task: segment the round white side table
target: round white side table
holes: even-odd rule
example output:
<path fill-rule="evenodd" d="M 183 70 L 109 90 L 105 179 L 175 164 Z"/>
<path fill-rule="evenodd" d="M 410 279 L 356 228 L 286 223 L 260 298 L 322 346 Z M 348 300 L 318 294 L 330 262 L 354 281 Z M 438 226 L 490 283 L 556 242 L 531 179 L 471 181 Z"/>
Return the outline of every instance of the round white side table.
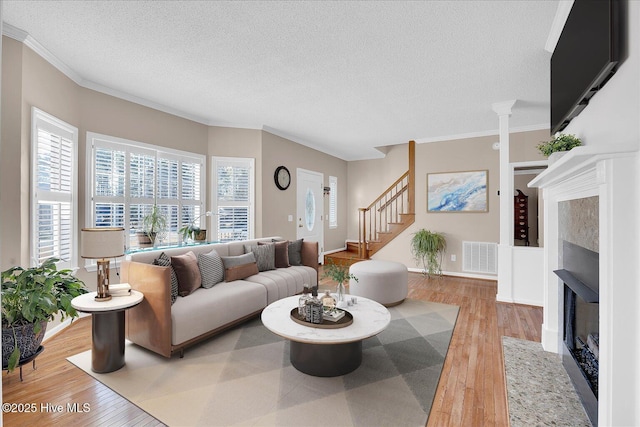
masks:
<path fill-rule="evenodd" d="M 108 301 L 95 301 L 96 292 L 92 292 L 75 297 L 70 303 L 77 311 L 92 313 L 92 371 L 99 373 L 106 373 L 115 371 L 124 366 L 125 342 L 125 310 L 138 304 L 144 299 L 144 295 L 139 291 L 131 290 L 131 295 L 114 297 Z"/>

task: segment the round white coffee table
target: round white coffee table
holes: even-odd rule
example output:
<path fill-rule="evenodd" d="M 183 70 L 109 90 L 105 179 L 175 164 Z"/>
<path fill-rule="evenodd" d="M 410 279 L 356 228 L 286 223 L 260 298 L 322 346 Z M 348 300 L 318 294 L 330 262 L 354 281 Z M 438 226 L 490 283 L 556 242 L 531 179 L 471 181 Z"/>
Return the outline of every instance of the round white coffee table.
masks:
<path fill-rule="evenodd" d="M 264 326 L 272 332 L 291 341 L 290 352 L 290 359 L 293 366 L 301 372 L 314 376 L 327 377 L 345 375 L 360 366 L 362 359 L 362 340 L 376 335 L 384 330 L 390 324 L 390 313 L 384 306 L 372 300 L 362 297 L 356 298 L 358 303 L 345 309 L 353 315 L 353 323 L 347 327 L 332 329 L 322 329 L 304 325 L 293 321 L 290 316 L 291 310 L 298 306 L 299 296 L 293 296 L 276 301 L 264 309 L 261 316 Z"/>
<path fill-rule="evenodd" d="M 107 301 L 95 301 L 96 292 L 87 293 L 74 298 L 70 303 L 77 311 L 92 313 L 92 371 L 99 373 L 106 373 L 115 371 L 124 366 L 125 340 L 125 320 L 124 311 L 138 304 L 143 300 L 144 296 L 141 292 L 132 290 L 131 295 L 114 297 Z"/>

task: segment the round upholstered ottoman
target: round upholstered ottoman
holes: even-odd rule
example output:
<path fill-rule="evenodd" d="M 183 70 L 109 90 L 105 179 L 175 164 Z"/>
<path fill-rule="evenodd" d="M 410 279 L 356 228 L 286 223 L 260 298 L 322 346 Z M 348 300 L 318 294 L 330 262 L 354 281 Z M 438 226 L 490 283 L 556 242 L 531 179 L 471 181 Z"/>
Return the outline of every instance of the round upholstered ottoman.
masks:
<path fill-rule="evenodd" d="M 356 296 L 362 296 L 373 300 L 388 307 L 402 303 L 407 296 L 408 292 L 408 269 L 404 264 L 396 262 L 376 260 L 368 260 L 355 263 L 350 266 L 349 272 L 359 279 L 357 282 L 351 278 L 349 285 L 349 294 Z"/>

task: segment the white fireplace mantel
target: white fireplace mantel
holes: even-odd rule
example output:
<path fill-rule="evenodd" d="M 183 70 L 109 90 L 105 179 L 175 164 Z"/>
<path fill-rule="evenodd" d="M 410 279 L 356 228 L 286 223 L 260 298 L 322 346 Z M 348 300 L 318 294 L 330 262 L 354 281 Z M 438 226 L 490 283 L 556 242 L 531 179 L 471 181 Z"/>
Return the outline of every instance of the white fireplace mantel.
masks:
<path fill-rule="evenodd" d="M 611 145 L 604 147 L 579 146 L 574 148 L 556 162 L 541 173 L 528 184 L 529 187 L 547 188 L 570 181 L 577 176 L 596 168 L 596 164 L 600 161 L 608 159 L 628 156 L 633 154 L 638 149 L 624 145 Z"/>
<path fill-rule="evenodd" d="M 544 282 L 542 344 L 546 351 L 560 353 L 563 336 L 563 285 L 553 271 L 559 268 L 559 255 L 561 247 L 558 219 L 560 202 L 598 195 L 599 212 L 600 352 L 598 425 L 640 425 L 640 414 L 635 405 L 640 399 L 640 368 L 637 362 L 637 352 L 640 348 L 640 316 L 637 311 L 640 300 L 640 272 L 637 266 L 640 258 L 640 200 L 639 161 L 636 148 L 625 145 L 603 144 L 595 147 L 589 146 L 576 147 L 530 182 L 528 186 L 543 189 L 544 207 Z"/>

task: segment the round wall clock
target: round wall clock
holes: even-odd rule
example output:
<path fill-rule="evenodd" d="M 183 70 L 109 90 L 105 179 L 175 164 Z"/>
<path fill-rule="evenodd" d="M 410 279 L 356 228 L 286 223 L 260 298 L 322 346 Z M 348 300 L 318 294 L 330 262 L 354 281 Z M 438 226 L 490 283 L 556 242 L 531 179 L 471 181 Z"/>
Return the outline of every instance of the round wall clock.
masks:
<path fill-rule="evenodd" d="M 291 180 L 290 173 L 288 169 L 284 166 L 278 166 L 275 171 L 274 176 L 274 180 L 277 187 L 281 190 L 285 190 L 289 187 Z"/>

